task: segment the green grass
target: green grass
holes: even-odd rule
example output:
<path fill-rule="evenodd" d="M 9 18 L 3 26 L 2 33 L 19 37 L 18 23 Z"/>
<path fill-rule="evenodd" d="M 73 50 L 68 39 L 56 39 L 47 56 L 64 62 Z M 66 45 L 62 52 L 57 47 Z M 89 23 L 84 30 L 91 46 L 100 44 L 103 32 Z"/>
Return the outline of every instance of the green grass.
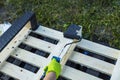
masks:
<path fill-rule="evenodd" d="M 6 6 L 4 6 L 9 13 L 5 14 L 10 17 L 9 20 L 10 21 L 12 22 L 13 20 L 27 11 L 33 11 L 37 14 L 37 18 L 39 23 L 45 26 L 63 31 L 65 31 L 70 24 L 75 24 L 82 25 L 83 27 L 83 37 L 94 41 L 95 40 L 107 43 L 112 47 L 114 47 L 120 49 L 120 1 L 118 0 L 6 0 L 4 4 Z"/>

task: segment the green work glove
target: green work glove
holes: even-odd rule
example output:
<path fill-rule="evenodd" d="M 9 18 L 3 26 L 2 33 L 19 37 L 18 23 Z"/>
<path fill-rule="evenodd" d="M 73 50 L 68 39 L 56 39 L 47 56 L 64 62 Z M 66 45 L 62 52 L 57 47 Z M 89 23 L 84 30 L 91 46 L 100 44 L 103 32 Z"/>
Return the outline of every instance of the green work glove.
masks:
<path fill-rule="evenodd" d="M 58 78 L 60 74 L 61 70 L 61 66 L 60 63 L 57 62 L 56 59 L 53 58 L 49 64 L 49 65 L 44 68 L 45 73 L 46 71 L 46 75 L 50 72 L 55 72 L 56 76 L 56 78 Z"/>

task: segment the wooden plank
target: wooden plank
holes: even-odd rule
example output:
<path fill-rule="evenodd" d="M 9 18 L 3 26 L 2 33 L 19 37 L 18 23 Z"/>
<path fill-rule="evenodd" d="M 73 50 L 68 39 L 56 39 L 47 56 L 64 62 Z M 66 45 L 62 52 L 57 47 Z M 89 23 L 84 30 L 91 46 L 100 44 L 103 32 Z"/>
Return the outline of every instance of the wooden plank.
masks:
<path fill-rule="evenodd" d="M 31 36 L 27 36 L 29 37 L 22 43 L 24 43 L 28 45 L 38 49 L 41 50 L 51 53 L 52 50 L 55 46 L 55 44 L 50 43 L 43 40 L 41 40 Z"/>
<path fill-rule="evenodd" d="M 10 76 L 15 78 L 19 80 L 33 80 L 33 78 L 35 75 L 35 74 L 31 72 L 19 67 L 7 62 L 5 62 L 4 67 L 1 67 L 0 71 L 8 75 L 10 75 Z"/>
<path fill-rule="evenodd" d="M 73 43 L 75 44 L 71 44 L 69 48 L 65 54 L 66 55 L 63 55 L 61 59 L 62 59 L 60 63 L 62 66 L 63 67 L 67 61 L 68 59 L 71 55 L 77 43 Z M 74 41 L 75 41 L 75 40 L 74 39 Z"/>
<path fill-rule="evenodd" d="M 94 53 L 108 57 L 112 59 L 115 59 L 115 61 L 118 57 L 120 53 L 120 51 L 116 49 L 111 48 L 97 43 L 84 39 L 82 39 L 82 41 L 78 43 L 77 47 L 79 47 L 83 49 L 87 50 L 91 52 L 95 52 Z"/>
<path fill-rule="evenodd" d="M 99 78 L 98 78 L 91 75 L 83 72 L 81 71 L 79 71 L 73 68 L 66 66 L 65 65 L 62 71 L 61 76 L 62 76 L 69 79 L 74 80 L 104 80 Z"/>
<path fill-rule="evenodd" d="M 47 65 L 48 60 L 47 59 L 47 58 L 41 56 L 30 52 L 23 49 L 17 48 L 19 49 L 15 49 L 17 50 L 13 53 L 11 55 L 14 57 L 26 62 L 36 66 L 40 68 L 45 66 L 43 65 Z"/>
<path fill-rule="evenodd" d="M 84 65 L 93 69 L 99 71 L 103 73 L 105 73 L 109 75 L 112 75 L 112 72 L 114 68 L 114 65 L 104 61 L 91 57 L 80 53 L 74 51 L 72 56 L 69 58 L 70 60 L 80 64 Z"/>
<path fill-rule="evenodd" d="M 63 43 L 64 41 L 64 43 L 71 40 L 72 41 L 71 39 L 67 38 L 66 39 L 63 35 L 63 32 L 57 31 L 53 29 L 48 28 L 43 26 L 39 26 L 39 28 L 35 31 L 34 32 L 41 35 L 48 37 L 53 39 L 58 40 L 58 41 Z"/>
<path fill-rule="evenodd" d="M 120 54 L 119 57 L 117 61 L 114 69 L 110 80 L 120 80 Z"/>
<path fill-rule="evenodd" d="M 59 31 L 57 31 L 53 29 L 48 28 L 43 26 L 39 26 L 39 28 L 35 31 L 33 31 L 44 36 L 52 38 L 58 40 L 62 38 L 63 38 L 63 33 Z"/>
<path fill-rule="evenodd" d="M 25 26 L 24 28 L 23 26 L 23 28 L 11 41 L 0 53 L 0 67 L 6 59 L 7 59 L 11 52 L 15 50 L 15 49 L 22 41 L 23 40 L 24 40 L 29 33 L 30 32 L 31 24 L 29 21 Z"/>

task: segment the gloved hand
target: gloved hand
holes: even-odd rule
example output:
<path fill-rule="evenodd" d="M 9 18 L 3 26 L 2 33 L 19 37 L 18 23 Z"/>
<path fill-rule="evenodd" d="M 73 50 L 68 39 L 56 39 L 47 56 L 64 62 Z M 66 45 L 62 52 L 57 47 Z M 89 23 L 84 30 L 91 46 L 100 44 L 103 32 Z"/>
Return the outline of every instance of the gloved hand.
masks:
<path fill-rule="evenodd" d="M 61 70 L 61 66 L 60 63 L 57 62 L 55 58 L 53 58 L 49 64 L 49 65 L 44 68 L 45 73 L 46 71 L 46 75 L 50 72 L 55 72 L 56 76 L 56 78 L 58 78 L 60 74 Z"/>

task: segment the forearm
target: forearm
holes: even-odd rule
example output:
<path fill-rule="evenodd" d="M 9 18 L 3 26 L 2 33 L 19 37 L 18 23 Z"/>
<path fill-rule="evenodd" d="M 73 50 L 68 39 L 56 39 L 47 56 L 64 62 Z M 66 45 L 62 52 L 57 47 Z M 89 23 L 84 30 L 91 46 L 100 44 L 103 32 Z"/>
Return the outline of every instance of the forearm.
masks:
<path fill-rule="evenodd" d="M 44 80 L 56 80 L 56 74 L 54 72 L 50 72 L 45 76 Z"/>

